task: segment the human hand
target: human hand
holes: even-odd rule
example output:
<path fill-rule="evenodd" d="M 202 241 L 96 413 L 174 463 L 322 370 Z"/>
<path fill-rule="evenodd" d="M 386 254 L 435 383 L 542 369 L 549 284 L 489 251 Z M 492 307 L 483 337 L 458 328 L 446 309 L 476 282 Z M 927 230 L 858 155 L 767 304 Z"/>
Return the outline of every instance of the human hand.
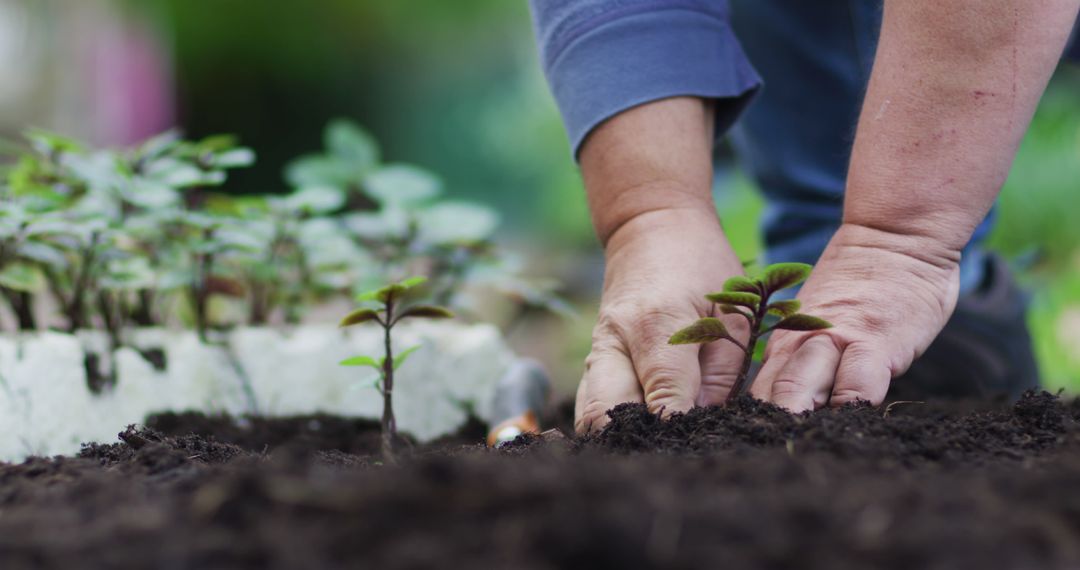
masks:
<path fill-rule="evenodd" d="M 768 341 L 763 366 L 752 385 L 750 394 L 796 412 L 861 400 L 881 404 L 892 378 L 901 374 L 924 352 L 944 326 L 955 307 L 959 291 L 959 254 L 924 237 L 900 235 L 846 223 L 836 233 L 798 296 L 804 312 L 828 320 L 834 327 L 816 332 L 776 331 Z"/>
<path fill-rule="evenodd" d="M 607 242 L 605 280 L 598 320 L 593 332 L 592 347 L 577 394 L 575 417 L 579 433 L 601 428 L 608 420 L 606 412 L 620 402 L 645 402 L 652 412 L 686 411 L 693 406 L 723 402 L 737 375 L 744 354 L 732 343 L 713 343 L 702 346 L 670 346 L 667 341 L 673 332 L 703 316 L 720 316 L 734 336 L 745 342 L 749 334 L 745 318 L 717 314 L 703 295 L 716 290 L 731 276 L 742 274 L 742 265 L 728 244 L 715 213 L 711 208 L 657 210 L 637 216 L 618 229 Z"/>

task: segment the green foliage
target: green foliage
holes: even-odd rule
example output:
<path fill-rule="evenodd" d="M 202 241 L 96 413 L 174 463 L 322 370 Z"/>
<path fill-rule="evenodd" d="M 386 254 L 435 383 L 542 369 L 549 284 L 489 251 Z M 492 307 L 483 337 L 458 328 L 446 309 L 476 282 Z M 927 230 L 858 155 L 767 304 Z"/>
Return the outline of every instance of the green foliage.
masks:
<path fill-rule="evenodd" d="M 446 309 L 435 305 L 410 303 L 411 299 L 418 296 L 428 279 L 421 277 L 411 277 L 358 295 L 358 302 L 376 304 L 375 308 L 365 306 L 348 313 L 340 322 L 341 328 L 372 322 L 378 323 L 384 331 L 384 354 L 379 357 L 361 355 L 342 360 L 339 365 L 369 367 L 375 369 L 380 376 L 376 386 L 383 398 L 384 405 L 382 425 L 383 453 L 388 458 L 393 457 L 393 441 L 396 430 L 392 400 L 394 373 L 420 346 L 414 346 L 397 353 L 393 352 L 391 332 L 401 320 L 413 318 L 444 319 L 453 317 L 453 313 Z"/>
<path fill-rule="evenodd" d="M 408 317 L 445 318 L 438 306 L 452 305 L 467 309 L 465 290 L 501 291 L 524 310 L 535 307 L 568 312 L 550 284 L 522 278 L 524 266 L 493 243 L 499 216 L 481 204 L 439 200 L 443 184 L 434 174 L 413 165 L 380 163 L 380 147 L 371 135 L 350 121 L 338 119 L 324 129 L 324 151 L 292 161 L 284 171 L 291 191 L 280 195 L 235 197 L 210 192 L 227 180 L 229 170 L 253 164 L 255 154 L 228 135 L 188 141 L 170 130 L 129 149 L 94 149 L 67 138 L 42 131 L 30 131 L 0 183 L 0 293 L 20 317 L 20 328 L 34 329 L 32 302 L 43 293 L 53 296 L 71 331 L 102 321 L 117 340 L 124 326 L 157 326 L 176 318 L 194 326 L 205 339 L 210 329 L 237 324 L 235 316 L 226 321 L 213 308 L 225 304 L 247 308 L 247 324 L 264 325 L 278 314 L 288 323 L 298 323 L 308 305 L 336 295 L 355 295 L 377 283 L 394 282 L 388 289 L 372 292 L 369 301 L 383 302 L 421 284 L 398 278 L 415 273 L 425 273 L 432 306 L 412 308 Z"/>
<path fill-rule="evenodd" d="M 812 266 L 800 263 L 778 263 L 766 267 L 758 278 L 754 279 L 743 276 L 730 277 L 723 285 L 723 291 L 705 295 L 706 299 L 717 305 L 721 313 L 743 316 L 750 325 L 749 343 L 743 344 L 731 335 L 722 321 L 714 317 L 705 317 L 673 334 L 668 341 L 671 345 L 700 344 L 723 340 L 736 344 L 744 353 L 742 367 L 729 396 L 729 400 L 736 397 L 749 388 L 749 369 L 761 337 L 775 330 L 814 331 L 830 328 L 831 324 L 820 318 L 798 312 L 801 306 L 798 300 L 781 300 L 770 303 L 770 297 L 777 292 L 801 284 L 810 274 Z M 766 320 L 773 316 L 771 324 Z"/>

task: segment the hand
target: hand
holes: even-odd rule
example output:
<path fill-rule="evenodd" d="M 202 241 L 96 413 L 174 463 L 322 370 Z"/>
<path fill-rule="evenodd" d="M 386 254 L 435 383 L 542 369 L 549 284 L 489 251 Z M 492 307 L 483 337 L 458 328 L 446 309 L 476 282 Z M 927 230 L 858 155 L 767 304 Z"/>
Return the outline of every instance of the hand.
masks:
<path fill-rule="evenodd" d="M 708 208 L 651 211 L 633 218 L 613 233 L 606 247 L 607 263 L 598 321 L 593 331 L 592 350 L 585 362 L 585 372 L 578 389 L 576 407 L 576 428 L 580 433 L 598 429 L 608 421 L 606 412 L 619 403 L 644 401 L 653 412 L 685 411 L 695 405 L 722 403 L 735 379 L 742 361 L 742 351 L 729 342 L 717 342 L 702 346 L 670 346 L 667 341 L 671 334 L 703 316 L 722 316 L 732 333 L 745 343 L 749 332 L 744 318 L 728 315 L 712 315 L 713 308 L 703 295 L 720 289 L 726 278 L 742 273 L 742 267 L 723 234 L 715 212 Z"/>
<path fill-rule="evenodd" d="M 768 341 L 764 364 L 751 388 L 752 395 L 798 413 L 828 405 L 837 406 L 857 400 L 867 400 L 876 405 L 882 403 L 892 378 L 901 374 L 922 354 L 945 325 L 956 304 L 959 288 L 959 254 L 926 238 L 899 235 L 845 223 L 834 236 L 798 297 L 803 304 L 802 312 L 823 318 L 835 325 L 830 329 L 812 332 L 775 331 Z"/>

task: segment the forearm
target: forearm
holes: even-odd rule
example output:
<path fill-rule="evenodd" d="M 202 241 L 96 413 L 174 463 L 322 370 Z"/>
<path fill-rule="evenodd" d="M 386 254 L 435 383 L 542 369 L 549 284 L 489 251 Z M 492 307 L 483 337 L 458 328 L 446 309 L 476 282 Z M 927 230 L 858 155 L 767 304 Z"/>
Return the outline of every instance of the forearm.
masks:
<path fill-rule="evenodd" d="M 617 235 L 660 216 L 683 215 L 692 218 L 716 218 L 711 192 L 712 177 L 713 115 L 711 104 L 704 99 L 682 97 L 661 100 L 627 110 L 599 126 L 585 141 L 580 156 L 581 167 L 594 227 L 601 242 L 607 247 Z"/>
<path fill-rule="evenodd" d="M 1044 0 L 1020 3 L 1013 0 L 887 0 L 878 50 L 853 149 L 845 201 L 844 223 L 888 235 L 899 235 L 919 243 L 936 261 L 953 262 L 989 209 L 1006 178 L 1011 162 L 1070 32 L 1080 3 L 1076 0 Z"/>

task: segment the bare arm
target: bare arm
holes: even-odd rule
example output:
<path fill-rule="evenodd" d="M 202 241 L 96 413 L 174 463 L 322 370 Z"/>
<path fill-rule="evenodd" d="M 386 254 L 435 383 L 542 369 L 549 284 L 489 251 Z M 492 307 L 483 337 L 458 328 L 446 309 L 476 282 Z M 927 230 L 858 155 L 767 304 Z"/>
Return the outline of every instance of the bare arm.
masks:
<path fill-rule="evenodd" d="M 1080 3 L 1075 0 L 972 0 L 943 2 L 931 0 L 893 0 L 886 2 L 881 39 L 856 138 L 848 180 L 844 221 L 886 232 L 922 238 L 950 258 L 957 255 L 990 208 L 1004 182 L 1020 142 L 1072 29 Z"/>
<path fill-rule="evenodd" d="M 702 297 L 732 275 L 741 273 L 741 265 L 724 238 L 711 196 L 712 174 L 713 119 L 709 102 L 696 98 L 670 98 L 626 110 L 597 128 L 585 142 L 580 156 L 593 222 L 606 254 L 605 282 L 598 321 L 577 400 L 578 430 L 596 429 L 606 421 L 605 412 L 620 402 L 645 401 L 653 411 L 684 411 L 695 404 L 721 402 L 734 379 L 742 355 L 726 342 L 707 347 L 668 347 L 667 338 L 679 328 L 712 310 Z M 745 330 L 745 322 L 732 322 L 732 330 Z"/>
<path fill-rule="evenodd" d="M 859 123 L 849 171 L 843 222 L 799 296 L 811 313 L 825 317 L 837 326 L 816 334 L 779 332 L 770 341 L 764 366 L 752 392 L 791 409 L 801 410 L 860 399 L 881 402 L 891 378 L 903 373 L 934 339 L 956 307 L 960 252 L 993 203 L 1005 179 L 1019 143 L 1065 44 L 1080 3 L 1076 0 L 1042 0 L 1027 2 L 1004 0 L 887 0 L 878 52 Z"/>

